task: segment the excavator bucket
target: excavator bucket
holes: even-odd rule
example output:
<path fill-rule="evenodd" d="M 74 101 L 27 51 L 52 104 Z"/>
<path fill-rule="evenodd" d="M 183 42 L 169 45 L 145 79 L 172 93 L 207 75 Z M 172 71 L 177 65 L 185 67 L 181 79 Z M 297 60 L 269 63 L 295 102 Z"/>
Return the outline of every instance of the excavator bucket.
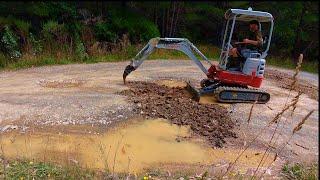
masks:
<path fill-rule="evenodd" d="M 188 92 L 190 92 L 192 96 L 192 99 L 198 102 L 199 102 L 200 98 L 201 95 L 199 90 L 197 89 L 188 81 L 187 83 L 186 81 L 187 85 L 186 88 Z"/>
<path fill-rule="evenodd" d="M 127 65 L 123 73 L 123 81 L 125 85 L 126 81 L 126 78 L 131 72 L 135 70 L 135 68 L 131 65 Z"/>

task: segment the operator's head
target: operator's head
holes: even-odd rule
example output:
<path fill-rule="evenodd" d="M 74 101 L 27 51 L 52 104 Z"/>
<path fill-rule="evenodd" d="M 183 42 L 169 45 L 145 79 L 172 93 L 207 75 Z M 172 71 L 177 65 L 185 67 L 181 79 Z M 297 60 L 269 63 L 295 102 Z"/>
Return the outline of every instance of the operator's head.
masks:
<path fill-rule="evenodd" d="M 250 31 L 257 31 L 259 28 L 259 22 L 256 20 L 251 20 L 249 23 L 250 27 Z"/>

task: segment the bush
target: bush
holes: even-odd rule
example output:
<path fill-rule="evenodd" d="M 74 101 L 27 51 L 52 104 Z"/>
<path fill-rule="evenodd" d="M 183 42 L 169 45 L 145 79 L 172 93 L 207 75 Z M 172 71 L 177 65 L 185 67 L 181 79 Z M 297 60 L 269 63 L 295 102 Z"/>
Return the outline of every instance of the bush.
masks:
<path fill-rule="evenodd" d="M 42 29 L 42 33 L 45 39 L 52 39 L 53 37 L 53 35 L 57 35 L 57 33 L 63 30 L 63 25 L 59 25 L 58 22 L 54 21 L 51 21 L 51 20 L 43 24 Z"/>
<path fill-rule="evenodd" d="M 7 63 L 6 56 L 5 58 L 4 54 L 0 53 L 0 68 L 2 68 L 6 67 Z"/>
<path fill-rule="evenodd" d="M 30 41 L 32 45 L 32 50 L 34 55 L 41 53 L 43 49 L 43 47 L 40 40 L 36 40 L 33 34 L 31 32 L 30 34 Z"/>
<path fill-rule="evenodd" d="M 43 42 L 46 44 L 46 47 L 44 47 L 45 50 L 49 50 L 51 52 L 66 50 L 69 46 L 70 48 L 70 33 L 68 32 L 65 24 L 60 24 L 56 21 L 49 21 L 43 24 L 41 33 Z"/>
<path fill-rule="evenodd" d="M 81 60 L 84 60 L 88 58 L 88 53 L 87 55 L 86 50 L 83 43 L 81 41 L 77 41 L 76 46 L 75 53 L 77 57 Z"/>
<path fill-rule="evenodd" d="M 24 20 L 17 19 L 11 16 L 6 17 L 8 18 L 2 17 L 0 17 L 0 27 L 1 25 L 5 26 L 6 25 L 10 27 L 15 26 L 21 31 L 26 34 L 30 33 L 29 32 L 29 28 L 30 30 L 31 26 L 30 22 L 22 21 Z"/>
<path fill-rule="evenodd" d="M 10 28 L 6 25 L 4 29 L 3 35 L 1 38 L 1 48 L 4 54 L 5 54 L 11 58 L 17 58 L 21 57 L 21 53 L 19 49 L 18 42 L 18 37 L 12 32 Z"/>
<path fill-rule="evenodd" d="M 103 22 L 99 22 L 101 23 L 97 23 L 94 27 L 94 31 L 96 36 L 98 40 L 103 41 L 114 42 L 118 39 L 118 35 L 117 35 L 115 30 L 111 23 Z"/>
<path fill-rule="evenodd" d="M 142 16 L 139 16 L 135 14 L 130 12 L 120 13 L 115 11 L 111 11 L 109 19 L 106 21 L 97 23 L 94 28 L 97 39 L 101 41 L 115 42 L 124 34 L 129 34 L 129 38 L 131 42 L 135 43 L 148 41 L 150 39 L 155 37 L 159 37 L 160 35 L 159 31 L 157 27 L 153 22 Z"/>
<path fill-rule="evenodd" d="M 160 33 L 157 27 L 154 23 L 143 17 L 139 17 L 135 15 L 128 13 L 122 17 L 118 15 L 113 15 L 117 17 L 112 18 L 115 25 L 120 31 L 121 32 L 130 34 L 129 35 L 130 41 L 135 42 L 133 43 L 139 42 L 143 42 L 147 41 L 152 38 L 161 36 L 160 35 Z"/>

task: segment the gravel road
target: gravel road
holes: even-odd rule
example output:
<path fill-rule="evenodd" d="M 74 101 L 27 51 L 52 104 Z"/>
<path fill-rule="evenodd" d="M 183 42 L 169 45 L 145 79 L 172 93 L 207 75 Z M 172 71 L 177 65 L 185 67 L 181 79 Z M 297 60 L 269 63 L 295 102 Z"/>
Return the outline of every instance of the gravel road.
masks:
<path fill-rule="evenodd" d="M 132 112 L 134 104 L 129 102 L 127 97 L 118 93 L 129 88 L 122 83 L 122 74 L 125 67 L 130 62 L 86 64 L 80 64 L 38 67 L 15 71 L 0 71 L 0 130 L 4 132 L 13 129 L 25 129 L 31 126 L 44 126 L 82 124 L 96 124 L 107 127 L 115 122 L 129 119 L 134 116 Z M 299 78 L 310 87 L 301 97 L 293 116 L 284 115 L 279 124 L 280 132 L 278 144 L 273 146 L 280 146 L 290 137 L 293 128 L 310 110 L 315 109 L 315 111 L 306 122 L 303 127 L 292 139 L 282 152 L 282 156 L 288 159 L 308 162 L 317 160 L 319 151 L 318 146 L 319 138 L 318 119 L 318 100 L 313 95 L 318 96 L 318 75 L 311 74 L 302 72 Z M 230 106 L 228 110 L 232 112 L 231 117 L 240 123 L 237 133 L 239 137 L 235 140 L 227 141 L 227 146 L 241 146 L 249 141 L 283 108 L 284 104 L 297 94 L 296 90 L 289 93 L 289 90 L 280 86 L 281 82 L 281 77 L 276 79 L 268 76 L 263 83 L 262 88 L 271 94 L 271 100 L 265 105 L 255 105 L 250 123 L 247 125 L 248 114 L 251 104 L 235 104 Z M 196 85 L 206 76 L 189 60 L 150 60 L 143 63 L 140 68 L 128 76 L 127 81 L 153 81 L 161 79 L 190 80 Z M 265 146 L 274 131 L 275 124 L 260 136 L 259 140 L 254 146 L 258 148 Z M 267 67 L 269 75 L 276 71 L 282 71 L 283 81 L 287 81 L 294 72 L 271 67 Z"/>

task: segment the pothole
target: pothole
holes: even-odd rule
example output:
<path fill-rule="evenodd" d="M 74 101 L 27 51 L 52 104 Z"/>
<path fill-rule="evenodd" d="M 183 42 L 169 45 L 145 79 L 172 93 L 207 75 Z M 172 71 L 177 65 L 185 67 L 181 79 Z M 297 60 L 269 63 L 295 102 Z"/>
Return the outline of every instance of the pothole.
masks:
<path fill-rule="evenodd" d="M 123 172 L 140 173 L 145 169 L 151 167 L 160 167 L 164 165 L 168 168 L 172 164 L 178 164 L 194 166 L 196 165 L 207 166 L 224 163 L 225 164 L 232 162 L 237 158 L 240 149 L 214 149 L 204 143 L 203 138 L 195 138 L 190 132 L 189 126 L 180 126 L 170 123 L 164 119 L 148 119 L 150 120 L 132 119 L 129 124 L 120 124 L 112 129 L 98 134 L 84 134 L 83 131 L 91 128 L 89 127 L 79 127 L 79 133 L 64 132 L 60 133 L 58 129 L 50 129 L 24 134 L 13 132 L 2 135 L 1 143 L 3 147 L 2 151 L 5 157 L 10 158 L 24 158 L 66 164 L 75 163 L 83 167 L 95 169 Z M 248 149 L 238 160 L 238 165 L 243 169 L 256 167 L 264 152 L 252 149 Z M 274 154 L 265 160 L 268 163 L 273 162 Z"/>
<path fill-rule="evenodd" d="M 233 130 L 235 123 L 230 118 L 228 109 L 222 106 L 215 104 L 202 104 L 191 99 L 191 96 L 184 87 L 170 87 L 159 85 L 155 83 L 137 82 L 128 82 L 129 90 L 126 90 L 121 93 L 128 96 L 130 101 L 136 105 L 132 112 L 143 116 L 146 118 L 162 118 L 170 120 L 173 123 L 179 125 L 189 125 L 196 134 L 203 136 L 207 139 L 212 146 L 218 147 L 222 147 L 226 138 L 235 138 L 237 137 Z"/>

